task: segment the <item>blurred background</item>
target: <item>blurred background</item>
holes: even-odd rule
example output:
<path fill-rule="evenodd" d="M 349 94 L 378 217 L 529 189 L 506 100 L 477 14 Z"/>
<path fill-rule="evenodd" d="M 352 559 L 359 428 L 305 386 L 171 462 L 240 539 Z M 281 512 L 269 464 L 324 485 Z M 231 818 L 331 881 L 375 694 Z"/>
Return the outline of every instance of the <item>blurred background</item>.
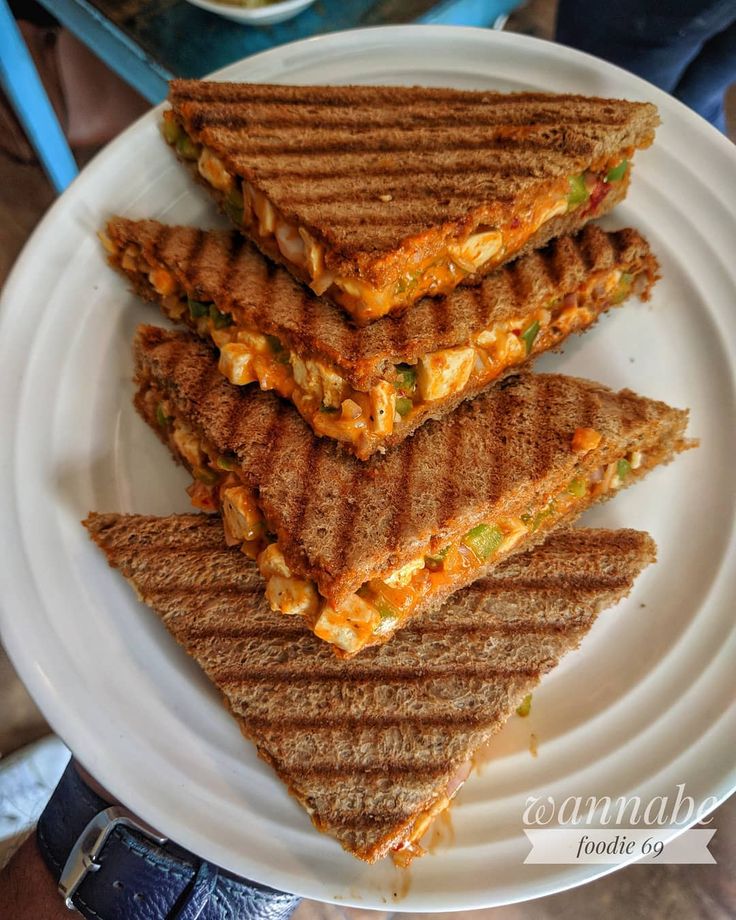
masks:
<path fill-rule="evenodd" d="M 0 1 L 0 287 L 35 224 L 76 173 L 104 145 L 166 93 L 166 80 L 172 76 L 199 76 L 260 50 L 311 35 L 359 26 L 413 22 L 471 25 L 515 31 L 578 47 L 632 70 L 682 99 L 732 139 L 736 140 L 736 2 L 692 2 L 688 0 L 619 0 L 607 10 L 583 0 L 392 0 L 287 0 L 264 4 L 264 0 L 243 0 L 246 6 L 212 0 L 45 0 L 41 3 Z M 736 796 L 719 808 L 711 825 L 718 829 L 710 848 L 718 863 L 711 866 L 634 866 L 585 887 L 526 904 L 472 913 L 474 920 L 611 917 L 724 919 L 736 917 Z M 58 739 L 49 738 L 49 728 L 20 683 L 0 645 L 0 868 L 31 828 L 68 755 Z M 295 916 L 299 920 L 375 917 L 380 914 L 303 902 Z"/>

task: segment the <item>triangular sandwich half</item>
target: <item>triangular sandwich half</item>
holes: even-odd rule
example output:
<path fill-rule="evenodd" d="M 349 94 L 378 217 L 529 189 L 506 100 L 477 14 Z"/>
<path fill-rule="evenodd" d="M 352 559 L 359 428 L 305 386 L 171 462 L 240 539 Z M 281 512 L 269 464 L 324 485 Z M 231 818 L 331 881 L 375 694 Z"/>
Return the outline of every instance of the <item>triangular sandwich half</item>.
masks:
<path fill-rule="evenodd" d="M 601 313 L 634 293 L 646 299 L 659 266 L 645 239 L 632 228 L 608 233 L 591 224 L 576 235 L 563 236 L 489 275 L 478 286 L 459 288 L 444 297 L 422 299 L 402 316 L 388 316 L 357 330 L 341 310 L 294 280 L 285 269 L 272 265 L 237 233 L 206 232 L 192 228 L 114 218 L 101 236 L 110 254 L 110 263 L 131 279 L 134 289 L 146 299 L 158 302 L 168 318 L 185 324 L 220 348 L 219 370 L 235 385 L 256 383 L 292 401 L 314 432 L 340 441 L 361 460 L 400 442 L 426 420 L 448 414 L 460 401 L 474 396 L 544 352 L 561 345 L 570 333 L 588 330 Z"/>
<path fill-rule="evenodd" d="M 516 555 L 427 618 L 418 619 L 386 645 L 369 649 L 356 661 L 339 660 L 295 618 L 287 620 L 272 612 L 263 598 L 258 569 L 237 550 L 225 548 L 220 520 L 214 516 L 186 515 L 161 518 L 92 513 L 85 523 L 94 540 L 223 694 L 241 729 L 308 812 L 318 830 L 333 835 L 347 851 L 369 863 L 392 852 L 403 862 L 421 852 L 420 837 L 471 773 L 473 753 L 501 728 L 522 700 L 567 651 L 576 648 L 600 611 L 626 596 L 640 570 L 655 559 L 655 547 L 648 535 L 634 531 L 570 530 L 556 533 L 532 552 Z"/>
<path fill-rule="evenodd" d="M 455 591 L 485 574 L 504 557 L 543 539 L 549 529 L 571 522 L 593 503 L 608 498 L 690 444 L 683 438 L 688 413 L 625 391 L 616 393 L 596 383 L 557 375 L 519 375 L 458 408 L 447 417 L 427 424 L 387 454 L 363 463 L 344 453 L 335 443 L 316 437 L 292 406 L 271 393 L 231 386 L 218 372 L 216 356 L 206 344 L 191 335 L 142 326 L 136 335 L 137 409 L 195 478 L 190 494 L 196 507 L 223 512 L 228 540 L 257 558 L 272 608 L 302 616 L 315 633 L 344 654 L 354 655 L 367 645 L 383 642 L 418 612 L 437 606 Z"/>
<path fill-rule="evenodd" d="M 423 296 L 445 294 L 462 282 L 473 282 L 494 268 L 610 210 L 627 192 L 634 149 L 650 146 L 659 120 L 655 106 L 647 103 L 540 93 L 506 94 L 417 87 L 289 86 L 174 80 L 170 86 L 170 109 L 165 113 L 164 135 L 179 157 L 207 187 L 240 230 L 316 292 L 331 297 L 361 325 L 392 312 L 403 310 Z"/>

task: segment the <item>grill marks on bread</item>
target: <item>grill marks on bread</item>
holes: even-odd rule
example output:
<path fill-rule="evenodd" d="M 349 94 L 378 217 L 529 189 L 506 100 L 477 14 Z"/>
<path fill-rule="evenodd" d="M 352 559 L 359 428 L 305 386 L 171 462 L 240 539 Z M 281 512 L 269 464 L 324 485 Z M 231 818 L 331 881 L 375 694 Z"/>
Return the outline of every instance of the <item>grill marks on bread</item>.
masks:
<path fill-rule="evenodd" d="M 248 482 L 258 490 L 260 503 L 292 571 L 317 583 L 321 594 L 336 603 L 366 581 L 417 556 L 430 538 L 445 541 L 480 521 L 541 504 L 566 487 L 576 471 L 579 459 L 570 446 L 576 427 L 592 427 L 602 433 L 607 450 L 596 455 L 595 464 L 605 465 L 644 443 L 662 443 L 663 460 L 680 448 L 688 413 L 626 391 L 615 393 L 598 384 L 558 375 L 521 375 L 461 406 L 447 418 L 422 426 L 415 435 L 386 455 L 363 463 L 343 453 L 333 441 L 317 439 L 293 408 L 269 392 L 233 387 L 218 374 L 212 350 L 194 337 L 141 326 L 136 347 L 140 380 L 150 378 L 177 403 L 180 412 L 221 454 L 236 453 Z M 411 481 L 422 483 L 422 492 L 408 488 Z"/>
<path fill-rule="evenodd" d="M 338 307 L 310 293 L 284 269 L 273 265 L 237 233 L 209 232 L 204 242 L 201 230 L 185 227 L 168 228 L 157 222 L 114 218 L 108 225 L 108 233 L 123 248 L 132 243 L 141 247 L 144 253 L 159 260 L 198 299 L 215 302 L 222 312 L 235 312 L 238 318 L 263 332 L 277 336 L 285 346 L 305 357 L 314 357 L 335 365 L 346 379 L 360 390 L 375 384 L 387 365 L 415 361 L 422 355 L 438 349 L 468 343 L 473 334 L 496 323 L 523 315 L 580 286 L 591 273 L 644 265 L 652 279 L 657 274 L 657 263 L 640 233 L 630 229 L 607 233 L 590 224 L 574 236 L 560 237 L 540 251 L 534 251 L 490 275 L 476 287 L 464 286 L 444 297 L 423 299 L 402 315 L 383 318 L 358 330 Z M 151 290 L 145 296 L 157 299 Z"/>
<path fill-rule="evenodd" d="M 555 534 L 533 552 L 520 554 L 500 565 L 494 574 L 457 594 L 452 602 L 396 634 L 388 645 L 367 649 L 355 663 L 340 660 L 298 620 L 287 620 L 267 607 L 256 566 L 235 549 L 226 549 L 219 517 L 189 514 L 164 518 L 91 514 L 85 523 L 93 539 L 223 693 L 242 729 L 313 817 L 318 827 L 334 835 L 352 854 L 372 862 L 400 840 L 415 816 L 441 796 L 451 776 L 505 721 L 523 697 L 567 650 L 575 648 L 601 609 L 626 595 L 640 569 L 654 560 L 655 547 L 648 535 L 634 531 L 568 531 Z"/>
<path fill-rule="evenodd" d="M 659 119 L 654 105 L 548 94 L 502 94 L 392 87 L 292 87 L 172 81 L 169 101 L 195 139 L 211 147 L 232 170 L 261 189 L 289 220 L 295 219 L 346 258 L 394 250 L 402 239 L 435 226 L 461 220 L 483 202 L 496 205 L 499 219 L 513 198 L 527 193 L 541 182 L 577 173 L 592 161 L 650 141 Z M 392 194 L 391 202 L 380 202 L 379 195 Z M 438 181 L 443 194 L 435 193 Z"/>

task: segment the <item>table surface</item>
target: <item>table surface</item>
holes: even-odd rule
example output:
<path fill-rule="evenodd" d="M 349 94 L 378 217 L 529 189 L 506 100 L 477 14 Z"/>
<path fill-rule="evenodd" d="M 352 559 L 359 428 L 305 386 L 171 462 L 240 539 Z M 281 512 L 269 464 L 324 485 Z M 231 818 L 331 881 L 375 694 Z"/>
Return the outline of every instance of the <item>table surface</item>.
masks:
<path fill-rule="evenodd" d="M 166 96 L 165 81 L 174 77 L 199 78 L 240 59 L 285 43 L 317 35 L 351 28 L 415 22 L 489 26 L 500 16 L 516 6 L 519 0 L 355 0 L 319 0 L 294 18 L 272 26 L 256 27 L 239 24 L 193 6 L 185 0 L 39 0 L 47 9 L 151 102 L 158 102 Z"/>

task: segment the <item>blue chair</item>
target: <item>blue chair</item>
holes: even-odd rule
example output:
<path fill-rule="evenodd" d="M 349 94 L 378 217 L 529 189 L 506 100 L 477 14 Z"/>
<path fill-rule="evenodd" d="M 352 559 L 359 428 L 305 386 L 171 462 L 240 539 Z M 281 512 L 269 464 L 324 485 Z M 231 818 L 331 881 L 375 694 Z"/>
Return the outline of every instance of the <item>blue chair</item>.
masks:
<path fill-rule="evenodd" d="M 0 0 L 0 82 L 40 159 L 44 169 L 56 191 L 62 192 L 78 173 L 77 165 L 17 24 L 5 0 Z"/>

